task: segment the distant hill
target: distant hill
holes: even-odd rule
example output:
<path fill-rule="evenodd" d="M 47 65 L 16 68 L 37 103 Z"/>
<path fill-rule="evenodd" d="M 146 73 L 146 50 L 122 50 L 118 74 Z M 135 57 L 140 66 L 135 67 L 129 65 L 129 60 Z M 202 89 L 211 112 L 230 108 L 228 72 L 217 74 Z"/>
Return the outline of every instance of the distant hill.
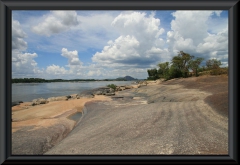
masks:
<path fill-rule="evenodd" d="M 138 80 L 130 76 L 126 76 L 124 77 L 120 77 L 115 80 L 122 80 L 129 81 Z"/>

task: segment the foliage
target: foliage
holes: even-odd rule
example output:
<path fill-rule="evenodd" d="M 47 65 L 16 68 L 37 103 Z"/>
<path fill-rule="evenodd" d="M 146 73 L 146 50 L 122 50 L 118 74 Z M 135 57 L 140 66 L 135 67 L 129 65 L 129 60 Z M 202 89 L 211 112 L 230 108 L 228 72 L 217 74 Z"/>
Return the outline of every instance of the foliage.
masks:
<path fill-rule="evenodd" d="M 228 74 L 228 68 L 218 68 L 210 70 L 210 75 L 215 75 Z"/>
<path fill-rule="evenodd" d="M 202 75 L 213 75 L 228 74 L 228 68 L 220 68 L 221 62 L 221 61 L 214 59 L 210 59 L 206 62 L 206 66 L 200 66 L 204 59 L 203 58 L 195 57 L 189 54 L 182 51 L 180 51 L 177 56 L 174 56 L 171 61 L 171 63 L 168 62 L 160 63 L 156 66 L 160 67 L 157 69 L 149 69 L 147 70 L 149 77 L 146 79 L 151 80 L 155 80 L 159 78 L 163 78 L 166 80 L 183 77 L 185 78 L 193 75 L 197 76 Z M 192 70 L 193 72 L 192 73 L 188 70 Z"/>
<path fill-rule="evenodd" d="M 110 84 L 106 86 L 109 87 L 115 90 L 117 86 L 114 84 Z"/>
<path fill-rule="evenodd" d="M 166 63 L 159 63 L 158 65 L 159 67 L 158 74 L 160 78 L 165 78 L 166 80 L 169 76 L 169 68 L 170 70 L 169 66 L 169 62 L 164 62 Z"/>
<path fill-rule="evenodd" d="M 177 69 L 182 72 L 182 77 L 188 77 L 189 70 L 189 66 L 188 64 L 190 60 L 194 58 L 194 56 L 192 56 L 189 54 L 182 51 L 180 51 L 177 56 L 175 56 L 173 57 L 171 62 L 173 66 Z"/>
<path fill-rule="evenodd" d="M 207 71 L 207 68 L 204 66 L 198 68 L 198 72 L 202 72 Z"/>
<path fill-rule="evenodd" d="M 151 80 L 155 80 L 159 78 L 157 69 L 155 68 L 153 69 L 149 69 L 147 70 L 149 77 L 146 79 Z"/>
<path fill-rule="evenodd" d="M 12 83 L 42 83 L 57 82 L 68 82 L 83 81 L 97 81 L 94 79 L 74 79 L 70 80 L 56 79 L 52 79 L 48 80 L 39 78 L 14 78 L 13 80 L 12 78 Z"/>
<path fill-rule="evenodd" d="M 181 70 L 180 70 L 174 66 L 172 65 L 169 70 L 169 73 L 167 77 L 166 76 L 166 80 L 169 80 L 170 79 L 182 77 L 182 73 Z"/>
<path fill-rule="evenodd" d="M 188 66 L 189 64 L 189 68 L 192 69 L 196 77 L 197 75 L 198 77 L 198 73 L 199 67 L 201 63 L 204 59 L 202 58 L 197 58 L 194 60 L 190 60 Z"/>
<path fill-rule="evenodd" d="M 208 59 L 210 60 L 206 61 L 206 65 L 209 70 L 213 69 L 217 69 L 221 67 L 219 66 L 222 65 L 220 60 L 214 59 Z"/>

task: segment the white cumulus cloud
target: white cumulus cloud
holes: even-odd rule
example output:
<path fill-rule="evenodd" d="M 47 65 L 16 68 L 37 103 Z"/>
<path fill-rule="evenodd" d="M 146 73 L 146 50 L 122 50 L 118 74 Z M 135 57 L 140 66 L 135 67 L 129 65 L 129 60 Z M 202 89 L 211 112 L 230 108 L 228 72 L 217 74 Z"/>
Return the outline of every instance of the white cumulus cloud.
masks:
<path fill-rule="evenodd" d="M 68 71 L 63 67 L 61 67 L 57 65 L 51 64 L 53 65 L 51 65 L 46 68 L 46 72 L 49 74 L 58 75 L 63 75 L 67 73 Z"/>
<path fill-rule="evenodd" d="M 56 34 L 62 32 L 71 28 L 79 24 L 79 20 L 78 20 L 76 11 L 51 11 L 50 14 L 44 16 L 42 22 L 32 28 L 32 31 L 38 34 L 47 36 L 51 36 L 52 34 Z"/>
<path fill-rule="evenodd" d="M 30 53 L 26 52 L 27 48 L 27 42 L 23 39 L 27 37 L 26 33 L 22 30 L 21 24 L 16 20 L 12 20 L 12 77 L 16 78 L 17 77 L 28 77 L 34 75 L 43 73 L 43 70 L 40 70 L 37 65 L 37 62 L 34 60 L 39 56 L 35 53 Z"/>
<path fill-rule="evenodd" d="M 20 21 L 14 20 L 12 20 L 12 49 L 15 50 L 13 49 L 22 50 L 26 50 L 27 46 L 27 42 L 23 40 L 25 39 L 24 38 L 28 37 L 27 36 L 25 32 L 23 31 L 19 22 Z"/>
<path fill-rule="evenodd" d="M 80 65 L 81 63 L 81 62 L 78 57 L 78 51 L 76 50 L 72 51 L 68 51 L 66 48 L 62 48 L 62 54 L 60 54 L 64 57 L 68 58 L 68 64 L 71 65 Z"/>
<path fill-rule="evenodd" d="M 223 23 L 217 22 L 222 25 L 217 29 L 217 34 L 212 34 L 208 31 L 216 31 L 212 29 L 216 26 L 210 26 L 214 24 L 209 24 L 209 20 L 216 22 L 212 17 L 215 13 L 219 17 L 222 11 L 177 11 L 172 13 L 175 19 L 171 21 L 171 31 L 167 32 L 167 42 L 172 56 L 177 55 L 177 52 L 182 51 L 186 52 L 192 55 L 204 57 L 206 61 L 211 58 L 216 58 L 220 60 L 227 61 L 228 57 L 228 30 L 227 25 L 225 20 Z"/>
<path fill-rule="evenodd" d="M 41 72 L 44 72 L 37 67 L 37 62 L 33 59 L 38 57 L 36 53 L 23 53 L 19 51 L 12 51 L 12 56 L 13 54 L 12 61 L 12 76 L 15 77 L 27 77 L 31 75 L 43 73 Z"/>
<path fill-rule="evenodd" d="M 127 66 L 136 67 L 148 66 L 163 58 L 168 58 L 167 56 L 168 52 L 167 49 L 164 49 L 164 41 L 158 37 L 164 32 L 164 28 L 160 28 L 160 20 L 154 17 L 154 13 L 148 15 L 144 12 L 123 12 L 117 16 L 113 21 L 111 25 L 117 30 L 120 35 L 118 38 L 113 41 L 111 39 L 101 52 L 97 52 L 92 58 L 93 62 L 100 63 L 104 66 L 117 67 L 129 67 Z"/>

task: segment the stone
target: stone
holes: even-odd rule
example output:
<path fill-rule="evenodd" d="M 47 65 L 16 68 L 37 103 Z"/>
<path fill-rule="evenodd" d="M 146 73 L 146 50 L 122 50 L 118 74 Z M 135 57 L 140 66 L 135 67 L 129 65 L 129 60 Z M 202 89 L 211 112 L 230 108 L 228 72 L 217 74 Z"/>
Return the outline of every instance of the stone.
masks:
<path fill-rule="evenodd" d="M 12 107 L 18 105 L 19 105 L 21 104 L 17 101 L 13 101 L 15 102 L 12 102 Z"/>
<path fill-rule="evenodd" d="M 115 95 L 115 93 L 106 93 L 106 96 L 111 96 Z"/>
<path fill-rule="evenodd" d="M 31 105 L 33 106 L 41 104 L 45 104 L 49 102 L 47 99 L 41 98 L 37 98 L 39 99 L 35 99 L 33 100 Z"/>
<path fill-rule="evenodd" d="M 101 91 L 97 91 L 93 94 L 96 95 L 102 95 L 104 93 Z"/>
<path fill-rule="evenodd" d="M 68 100 L 68 97 L 66 96 L 61 96 L 57 97 L 51 97 L 46 100 L 48 101 L 61 101 Z"/>
<path fill-rule="evenodd" d="M 125 89 L 132 89 L 134 87 L 130 86 L 125 86 Z"/>
<path fill-rule="evenodd" d="M 109 91 L 111 93 L 115 92 L 116 91 L 112 88 L 110 88 Z"/>
<path fill-rule="evenodd" d="M 66 96 L 68 100 L 69 99 L 73 97 L 69 95 L 68 95 Z"/>
<path fill-rule="evenodd" d="M 72 100 L 73 99 L 76 99 L 78 95 L 76 94 L 75 94 L 71 95 Z"/>

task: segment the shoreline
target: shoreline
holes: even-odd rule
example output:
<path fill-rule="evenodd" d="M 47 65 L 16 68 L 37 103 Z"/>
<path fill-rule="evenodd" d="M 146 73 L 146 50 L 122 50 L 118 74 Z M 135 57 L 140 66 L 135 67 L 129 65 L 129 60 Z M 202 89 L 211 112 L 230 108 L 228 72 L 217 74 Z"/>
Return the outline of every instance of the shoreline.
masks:
<path fill-rule="evenodd" d="M 43 154 L 63 140 L 70 134 L 77 124 L 77 121 L 74 121 L 68 118 L 76 113 L 82 111 L 83 107 L 87 104 L 93 103 L 94 104 L 98 101 L 103 102 L 107 101 L 110 106 L 115 101 L 109 96 L 99 95 L 95 95 L 94 98 L 84 98 L 76 99 L 65 101 L 54 101 L 47 104 L 41 104 L 28 109 L 16 109 L 12 111 L 13 113 L 12 132 L 14 136 L 19 137 L 24 136 L 29 133 L 33 132 L 41 136 L 40 132 L 49 132 L 48 139 L 45 143 L 48 147 L 43 150 L 45 151 L 37 151 L 36 149 L 37 154 Z M 180 86 L 176 89 L 181 89 L 184 91 L 187 89 L 196 88 L 188 85 L 180 84 L 184 81 L 194 81 L 198 78 L 191 78 L 189 79 L 177 79 L 164 82 L 158 81 L 152 81 L 145 85 L 147 87 L 139 88 L 136 84 L 133 89 L 129 91 L 134 92 L 146 92 L 150 90 L 150 89 L 154 91 L 162 86 L 169 85 L 174 85 L 179 84 Z M 158 98 L 159 96 L 150 96 L 146 96 L 147 100 L 147 105 L 154 103 L 154 99 Z M 25 151 L 25 153 L 32 154 L 36 154 L 35 151 Z M 20 146 L 22 142 L 20 141 L 12 145 Z M 195 96 L 189 100 L 193 100 L 199 99 L 198 96 Z M 15 153 L 21 152 L 22 154 L 23 151 L 18 150 L 17 151 L 15 147 Z M 209 91 L 210 93 L 206 95 L 211 96 L 215 95 Z M 40 141 L 41 137 L 35 137 L 36 140 Z M 117 95 L 121 94 L 121 91 L 117 91 L 116 94 Z M 27 144 L 30 146 L 36 144 L 28 144 L 27 142 L 23 144 Z M 205 101 L 204 102 L 208 105 L 213 106 Z M 196 93 L 199 90 L 192 90 Z M 20 106 L 24 106 L 23 102 Z M 57 138 L 53 138 L 54 136 L 58 136 Z M 204 92 L 200 92 L 201 94 L 206 93 Z M 202 88 L 200 91 L 204 91 Z M 35 135 L 29 135 L 30 137 Z M 123 102 L 126 106 L 128 105 Z M 27 129 L 31 126 L 32 128 Z M 84 122 L 86 120 L 83 118 Z M 165 100 L 167 101 L 167 97 Z M 171 102 L 171 98 L 169 101 Z M 123 105 L 119 105 L 120 107 Z M 137 98 L 138 96 L 134 97 Z M 11 108 L 14 109 L 14 107 Z"/>

